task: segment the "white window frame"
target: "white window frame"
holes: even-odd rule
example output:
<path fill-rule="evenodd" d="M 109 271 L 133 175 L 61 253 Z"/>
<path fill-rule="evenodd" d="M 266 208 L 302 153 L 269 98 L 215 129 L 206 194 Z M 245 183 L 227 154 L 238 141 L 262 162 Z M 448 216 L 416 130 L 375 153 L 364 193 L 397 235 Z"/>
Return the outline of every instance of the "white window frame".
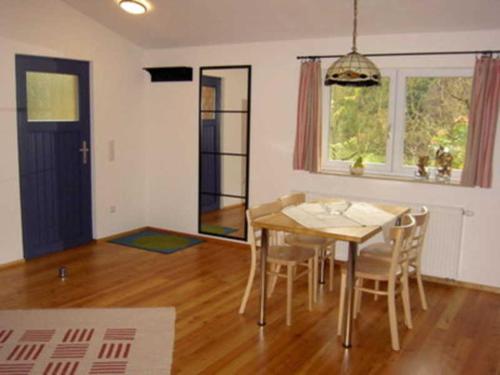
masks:
<path fill-rule="evenodd" d="M 389 87 L 388 125 L 388 137 L 386 147 L 386 163 L 365 163 L 365 170 L 372 174 L 377 174 L 386 175 L 391 172 L 393 154 L 392 147 L 392 134 L 394 133 L 395 115 L 395 101 L 396 93 L 397 69 L 380 69 L 382 76 L 390 78 Z M 323 91 L 323 108 L 327 108 L 322 113 L 322 169 L 328 171 L 334 171 L 349 172 L 352 161 L 329 160 L 329 146 L 328 142 L 329 134 L 330 111 L 331 93 L 330 86 L 324 86 Z M 326 69 L 323 74 L 326 75 Z"/>
<path fill-rule="evenodd" d="M 473 68 L 395 68 L 393 69 L 381 69 L 382 76 L 390 77 L 389 94 L 389 130 L 386 151 L 386 163 L 365 163 L 365 173 L 372 175 L 380 175 L 410 177 L 415 177 L 416 166 L 404 166 L 404 139 L 406 124 L 406 77 L 473 77 Z M 330 106 L 330 88 L 326 85 L 323 91 L 323 104 L 322 121 L 322 169 L 327 172 L 349 172 L 352 161 L 327 160 L 329 148 L 328 141 Z M 451 179 L 453 181 L 460 181 L 462 170 L 453 169 Z M 430 176 L 434 176 L 436 172 L 436 167 L 429 167 Z"/>

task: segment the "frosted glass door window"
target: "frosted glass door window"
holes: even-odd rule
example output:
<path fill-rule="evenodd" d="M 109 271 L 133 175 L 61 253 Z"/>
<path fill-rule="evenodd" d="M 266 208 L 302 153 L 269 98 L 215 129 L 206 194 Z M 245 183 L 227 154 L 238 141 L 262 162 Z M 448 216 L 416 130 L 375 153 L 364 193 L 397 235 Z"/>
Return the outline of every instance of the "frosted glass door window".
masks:
<path fill-rule="evenodd" d="M 61 121 L 70 122 L 79 120 L 78 76 L 76 75 L 39 72 L 26 72 L 27 99 L 28 122 L 55 121 Z"/>

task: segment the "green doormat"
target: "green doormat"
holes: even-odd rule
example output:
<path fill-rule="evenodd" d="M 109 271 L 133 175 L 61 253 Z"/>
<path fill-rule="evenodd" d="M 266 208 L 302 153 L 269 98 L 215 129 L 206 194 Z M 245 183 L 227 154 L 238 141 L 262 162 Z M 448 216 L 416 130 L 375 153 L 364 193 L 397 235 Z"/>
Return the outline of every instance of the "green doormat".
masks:
<path fill-rule="evenodd" d="M 160 231 L 148 229 L 132 234 L 110 240 L 109 242 L 135 248 L 168 254 L 202 243 L 199 239 L 187 236 L 170 234 Z"/>
<path fill-rule="evenodd" d="M 235 228 L 226 227 L 214 225 L 201 224 L 201 232 L 206 233 L 219 234 L 226 235 L 234 232 L 238 230 Z"/>

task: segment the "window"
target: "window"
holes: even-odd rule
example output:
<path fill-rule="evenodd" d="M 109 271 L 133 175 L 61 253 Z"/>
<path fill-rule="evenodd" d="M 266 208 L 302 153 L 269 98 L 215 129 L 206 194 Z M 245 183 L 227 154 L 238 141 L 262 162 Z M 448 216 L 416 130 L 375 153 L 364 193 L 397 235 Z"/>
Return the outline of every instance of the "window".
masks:
<path fill-rule="evenodd" d="M 26 76 L 27 108 L 29 122 L 60 121 L 79 121 L 78 86 L 78 76 L 69 74 L 38 72 L 27 71 Z"/>
<path fill-rule="evenodd" d="M 428 155 L 431 161 L 429 170 L 432 170 L 435 151 L 440 145 L 447 148 L 453 156 L 453 178 L 458 179 L 464 162 L 467 133 L 468 116 L 472 83 L 472 69 L 400 69 L 400 70 L 382 70 L 383 78 L 381 86 L 368 88 L 335 86 L 326 87 L 328 117 L 325 121 L 324 133 L 323 166 L 326 170 L 346 171 L 357 157 L 362 156 L 367 173 L 407 176 L 413 176 L 416 169 L 415 165 L 419 156 Z"/>

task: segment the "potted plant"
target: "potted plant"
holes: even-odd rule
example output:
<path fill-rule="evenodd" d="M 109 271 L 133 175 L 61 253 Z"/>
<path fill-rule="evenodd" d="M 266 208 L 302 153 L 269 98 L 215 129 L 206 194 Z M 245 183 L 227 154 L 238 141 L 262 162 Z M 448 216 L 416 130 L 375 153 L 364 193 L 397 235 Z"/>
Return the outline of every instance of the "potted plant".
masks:
<path fill-rule="evenodd" d="M 359 176 L 363 175 L 364 171 L 363 157 L 361 156 L 359 156 L 350 168 L 350 173 L 353 175 Z"/>

